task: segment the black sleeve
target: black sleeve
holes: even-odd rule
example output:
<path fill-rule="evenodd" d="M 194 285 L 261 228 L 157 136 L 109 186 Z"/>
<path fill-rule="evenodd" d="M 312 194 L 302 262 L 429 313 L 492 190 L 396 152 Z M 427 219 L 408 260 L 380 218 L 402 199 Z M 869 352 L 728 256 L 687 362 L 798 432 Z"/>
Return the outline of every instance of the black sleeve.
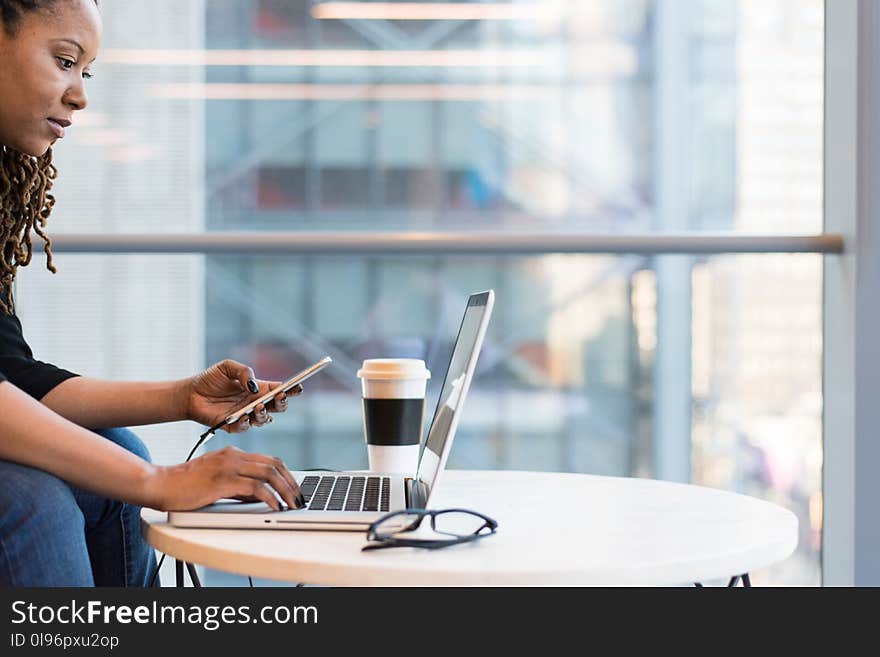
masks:
<path fill-rule="evenodd" d="M 4 376 L 2 372 L 0 372 L 0 382 L 6 381 L 6 377 Z"/>
<path fill-rule="evenodd" d="M 5 379 L 37 400 L 41 400 L 47 393 L 59 384 L 68 379 L 79 375 L 34 359 L 30 359 L 0 356 L 0 369 L 5 375 Z"/>
<path fill-rule="evenodd" d="M 7 315 L 0 310 L 0 374 L 0 380 L 5 379 L 38 400 L 42 399 L 49 391 L 62 382 L 78 375 L 68 371 L 34 359 L 30 348 L 24 339 L 19 319 L 14 315 Z"/>

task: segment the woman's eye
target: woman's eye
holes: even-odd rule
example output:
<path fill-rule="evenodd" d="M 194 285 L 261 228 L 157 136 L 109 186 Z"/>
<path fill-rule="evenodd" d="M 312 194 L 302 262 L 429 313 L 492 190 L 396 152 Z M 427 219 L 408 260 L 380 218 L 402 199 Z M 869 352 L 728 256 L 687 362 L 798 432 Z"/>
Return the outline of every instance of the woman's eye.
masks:
<path fill-rule="evenodd" d="M 68 71 L 72 70 L 76 63 L 75 61 L 67 59 L 63 57 L 58 57 L 56 58 L 63 69 Z M 84 70 L 81 76 L 85 79 L 90 79 L 94 76 L 90 71 Z"/>

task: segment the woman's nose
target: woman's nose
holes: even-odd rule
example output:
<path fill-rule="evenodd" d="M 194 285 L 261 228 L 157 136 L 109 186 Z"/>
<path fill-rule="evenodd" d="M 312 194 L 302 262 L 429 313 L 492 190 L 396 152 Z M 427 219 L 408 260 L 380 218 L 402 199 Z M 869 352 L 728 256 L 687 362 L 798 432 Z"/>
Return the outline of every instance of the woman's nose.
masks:
<path fill-rule="evenodd" d="M 71 106 L 76 110 L 82 110 L 86 108 L 88 104 L 88 96 L 85 90 L 84 84 L 81 81 L 79 84 L 72 87 L 67 91 L 63 100 L 67 104 Z"/>

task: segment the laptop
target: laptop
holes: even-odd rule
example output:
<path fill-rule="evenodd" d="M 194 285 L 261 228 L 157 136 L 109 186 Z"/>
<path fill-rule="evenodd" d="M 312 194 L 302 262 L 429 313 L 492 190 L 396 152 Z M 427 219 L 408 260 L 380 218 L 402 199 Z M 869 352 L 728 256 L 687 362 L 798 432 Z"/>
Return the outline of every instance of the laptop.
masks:
<path fill-rule="evenodd" d="M 234 500 L 221 500 L 213 504 L 193 511 L 169 512 L 168 521 L 172 526 L 201 528 L 296 529 L 363 531 L 373 522 L 385 514 L 407 508 L 427 508 L 445 467 L 494 304 L 494 292 L 490 290 L 469 297 L 444 380 L 436 410 L 421 453 L 415 477 L 397 473 L 310 471 L 292 471 L 306 501 L 305 508 L 274 511 L 263 502 L 246 503 Z"/>

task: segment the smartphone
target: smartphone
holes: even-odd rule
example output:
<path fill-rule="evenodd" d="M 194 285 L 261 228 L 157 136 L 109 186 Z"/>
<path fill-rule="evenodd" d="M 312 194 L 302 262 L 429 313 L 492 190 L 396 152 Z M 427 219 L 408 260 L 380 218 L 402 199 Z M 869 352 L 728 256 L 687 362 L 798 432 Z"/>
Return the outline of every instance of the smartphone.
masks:
<path fill-rule="evenodd" d="M 277 387 L 267 392 L 257 399 L 226 417 L 224 424 L 233 424 L 239 420 L 244 416 L 252 412 L 259 404 L 269 402 L 277 395 L 282 392 L 287 392 L 293 388 L 298 384 L 309 378 L 324 368 L 333 361 L 328 355 L 316 363 L 296 374 Z"/>

